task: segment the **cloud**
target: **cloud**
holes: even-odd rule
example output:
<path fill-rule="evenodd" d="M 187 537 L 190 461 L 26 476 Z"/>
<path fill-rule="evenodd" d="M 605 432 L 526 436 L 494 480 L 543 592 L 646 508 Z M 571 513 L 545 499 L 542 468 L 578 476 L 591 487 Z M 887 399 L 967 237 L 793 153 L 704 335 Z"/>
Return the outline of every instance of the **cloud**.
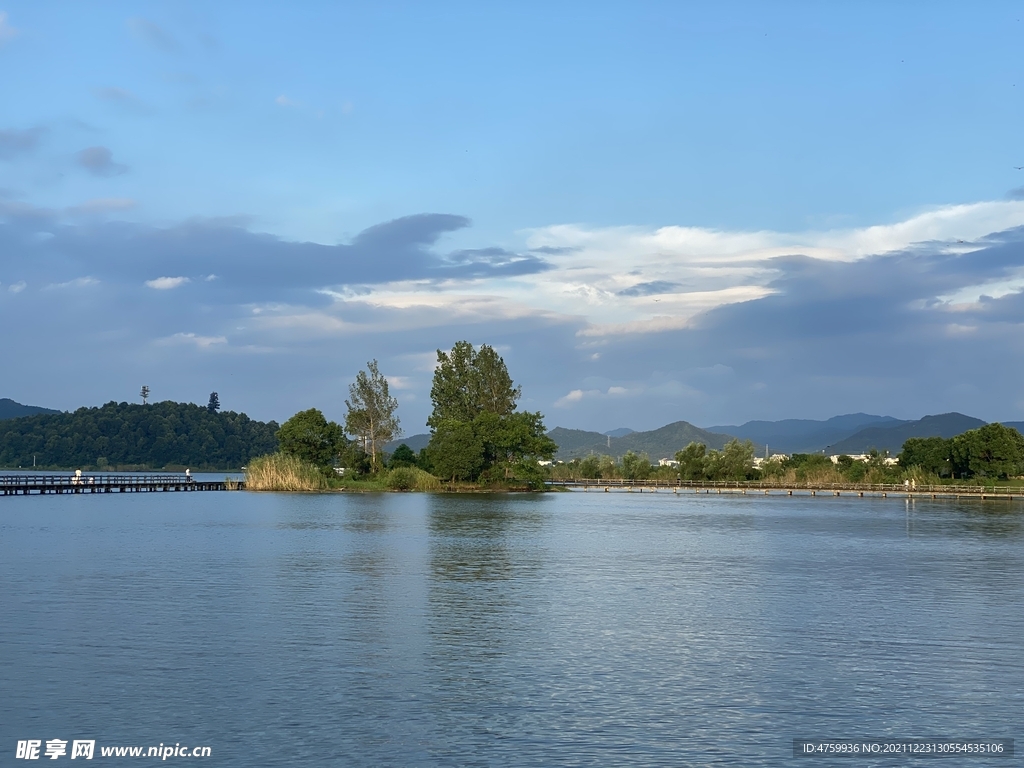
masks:
<path fill-rule="evenodd" d="M 164 28 L 153 22 L 143 18 L 131 18 L 127 23 L 129 30 L 133 37 L 166 53 L 175 53 L 179 48 L 177 42 Z"/>
<path fill-rule="evenodd" d="M 465 244 L 469 220 L 459 215 L 425 213 L 382 222 L 337 245 L 290 241 L 253 230 L 246 219 L 190 220 L 160 227 L 99 217 L 79 222 L 65 209 L 43 209 L 0 199 L 0 245 L 9 279 L 41 286 L 67 280 L 66 291 L 1 292 L 0 321 L 11 326 L 28 312 L 41 320 L 28 331 L 39 339 L 75 336 L 77 354 L 113 386 L 126 375 L 129 360 L 143 359 L 169 381 L 196 381 L 201 392 L 217 367 L 203 354 L 206 368 L 186 369 L 166 351 L 173 344 L 225 351 L 241 367 L 223 370 L 268 417 L 281 418 L 344 389 L 346 373 L 377 357 L 401 394 L 404 423 L 418 425 L 425 419 L 434 351 L 463 339 L 500 346 L 514 376 L 524 387 L 524 408 L 550 412 L 550 426 L 649 428 L 680 418 L 702 425 L 754 418 L 821 417 L 858 410 L 906 417 L 957 409 L 992 418 L 1024 417 L 1024 400 L 1012 385 L 1024 372 L 1024 205 L 1004 201 L 930 212 L 887 227 L 809 232 L 724 232 L 673 227 L 596 229 L 567 225 L 528 232 L 523 243 L 447 249 L 444 239 L 455 232 Z M 70 290 L 81 274 L 98 281 L 87 290 Z M 864 242 L 883 242 L 887 249 L 865 254 Z M 180 288 L 190 286 L 160 300 L 150 290 Z"/>
<path fill-rule="evenodd" d="M 40 139 L 45 132 L 44 128 L 39 126 L 24 130 L 0 130 L 0 159 L 9 160 L 32 151 L 37 147 Z"/>
<path fill-rule="evenodd" d="M 64 210 L 71 215 L 93 215 L 119 212 L 134 209 L 137 205 L 137 201 L 130 198 L 94 198 L 74 206 L 69 207 Z"/>
<path fill-rule="evenodd" d="M 283 107 L 297 107 L 301 106 L 301 102 L 295 101 L 291 99 L 287 96 L 285 94 L 281 94 L 274 99 L 275 103 Z"/>
<path fill-rule="evenodd" d="M 7 287 L 10 293 L 17 294 L 23 292 L 27 286 L 27 283 L 24 281 L 19 281 Z"/>
<path fill-rule="evenodd" d="M 90 276 L 85 276 L 61 283 L 51 284 L 45 287 L 48 289 L 80 288 L 98 285 L 100 281 Z"/>
<path fill-rule="evenodd" d="M 189 332 L 188 333 L 180 332 L 156 341 L 157 345 L 193 345 L 198 348 L 203 349 L 207 349 L 219 345 L 225 345 L 228 343 L 226 337 L 222 336 L 204 336 Z"/>
<path fill-rule="evenodd" d="M 177 276 L 179 277 L 161 277 L 151 280 L 145 281 L 145 285 L 150 288 L 157 290 L 171 290 L 191 282 L 189 277 Z"/>
<path fill-rule="evenodd" d="M 20 31 L 11 25 L 8 21 L 8 14 L 5 12 L 0 12 L 0 47 L 2 47 L 20 34 Z"/>
<path fill-rule="evenodd" d="M 1007 193 L 1007 198 L 1013 200 L 1024 200 L 1024 186 L 1018 187 L 1011 190 Z"/>
<path fill-rule="evenodd" d="M 126 111 L 142 115 L 150 114 L 154 111 L 131 91 L 120 87 L 103 87 L 95 89 L 93 92 L 97 99 L 106 103 L 114 105 Z"/>
<path fill-rule="evenodd" d="M 681 284 L 669 281 L 659 280 L 658 281 L 642 282 L 617 292 L 618 296 L 645 296 L 670 293 Z"/>
<path fill-rule="evenodd" d="M 102 146 L 94 146 L 81 150 L 76 156 L 79 165 L 94 175 L 107 177 L 124 174 L 128 170 L 127 166 L 113 161 L 113 156 L 111 150 Z"/>

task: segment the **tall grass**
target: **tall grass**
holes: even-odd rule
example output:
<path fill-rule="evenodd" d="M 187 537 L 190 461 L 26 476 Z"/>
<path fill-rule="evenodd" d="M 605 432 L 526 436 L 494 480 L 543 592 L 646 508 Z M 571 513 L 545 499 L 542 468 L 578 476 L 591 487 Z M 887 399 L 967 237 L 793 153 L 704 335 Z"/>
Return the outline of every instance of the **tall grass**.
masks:
<path fill-rule="evenodd" d="M 322 491 L 328 488 L 328 480 L 317 467 L 293 456 L 278 453 L 255 458 L 249 461 L 246 470 L 246 489 L 258 491 Z"/>
<path fill-rule="evenodd" d="M 414 467 L 399 467 L 388 471 L 384 478 L 384 484 L 389 490 L 404 491 L 438 491 L 442 488 L 440 481 L 434 476 L 421 469 Z"/>

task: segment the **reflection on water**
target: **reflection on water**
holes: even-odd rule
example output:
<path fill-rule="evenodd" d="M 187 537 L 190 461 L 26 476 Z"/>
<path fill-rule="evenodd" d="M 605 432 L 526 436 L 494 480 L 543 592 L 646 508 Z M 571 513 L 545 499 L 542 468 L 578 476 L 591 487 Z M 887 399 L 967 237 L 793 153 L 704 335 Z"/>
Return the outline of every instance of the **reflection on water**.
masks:
<path fill-rule="evenodd" d="M 217 765 L 701 765 L 788 766 L 794 737 L 965 735 L 1019 738 L 1024 694 L 1024 507 L 1017 504 L 888 499 L 717 497 L 583 493 L 536 495 L 416 495 L 141 494 L 127 498 L 57 497 L 7 500 L 0 504 L 0 750 L 23 738 L 94 737 L 102 744 L 171 741 L 212 745 Z"/>

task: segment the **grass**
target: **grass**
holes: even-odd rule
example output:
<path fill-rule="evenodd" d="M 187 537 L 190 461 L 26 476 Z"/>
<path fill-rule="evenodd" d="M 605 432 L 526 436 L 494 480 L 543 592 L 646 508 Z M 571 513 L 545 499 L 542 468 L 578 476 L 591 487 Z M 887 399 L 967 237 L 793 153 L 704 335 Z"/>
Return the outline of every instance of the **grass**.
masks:
<path fill-rule="evenodd" d="M 329 490 L 328 480 L 318 468 L 293 456 L 278 453 L 252 459 L 248 463 L 246 470 L 246 489 L 257 491 L 301 491 L 312 492 Z"/>

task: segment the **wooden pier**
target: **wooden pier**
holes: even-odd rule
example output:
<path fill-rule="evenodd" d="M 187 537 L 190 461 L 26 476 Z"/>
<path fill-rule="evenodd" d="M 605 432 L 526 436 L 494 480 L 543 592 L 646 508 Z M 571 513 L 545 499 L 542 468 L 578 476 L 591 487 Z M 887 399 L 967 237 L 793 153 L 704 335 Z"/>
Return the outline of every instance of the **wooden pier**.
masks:
<path fill-rule="evenodd" d="M 148 492 L 185 492 L 240 490 L 245 488 L 244 481 L 221 480 L 217 481 L 199 480 L 184 474 L 138 474 L 52 475 L 20 473 L 0 474 L 0 496 L 23 495 L 101 493 Z"/>
<path fill-rule="evenodd" d="M 548 487 L 563 487 L 586 491 L 610 492 L 614 491 L 717 495 L 723 494 L 846 497 L 914 498 L 923 499 L 963 499 L 1024 501 L 1024 487 L 977 486 L 969 485 L 923 485 L 847 483 L 827 484 L 787 484 L 762 481 L 724 481 L 712 482 L 606 479 L 581 479 L 577 480 L 547 480 Z"/>

